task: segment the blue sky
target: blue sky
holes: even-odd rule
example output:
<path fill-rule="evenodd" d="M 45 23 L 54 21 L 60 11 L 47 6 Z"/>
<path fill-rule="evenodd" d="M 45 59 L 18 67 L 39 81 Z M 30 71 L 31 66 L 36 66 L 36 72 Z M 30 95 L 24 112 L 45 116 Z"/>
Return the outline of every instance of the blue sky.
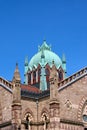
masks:
<path fill-rule="evenodd" d="M 28 56 L 29 60 L 30 60 L 33 55 L 38 52 L 38 45 L 42 44 L 44 39 L 46 39 L 47 43 L 52 45 L 52 51 L 56 52 L 61 58 L 63 53 L 65 53 L 67 62 L 67 72 L 68 76 L 76 72 L 86 66 L 87 66 L 87 0 L 0 0 L 0 53 L 0 76 L 1 76 L 9 80 L 12 80 L 16 62 L 18 62 L 22 83 L 24 79 L 24 61 L 26 56 Z"/>

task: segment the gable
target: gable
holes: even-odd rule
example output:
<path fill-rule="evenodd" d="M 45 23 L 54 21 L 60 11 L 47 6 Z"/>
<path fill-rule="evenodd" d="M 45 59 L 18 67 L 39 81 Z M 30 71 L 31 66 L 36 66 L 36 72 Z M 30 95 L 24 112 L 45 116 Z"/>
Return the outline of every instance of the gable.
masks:
<path fill-rule="evenodd" d="M 59 95 L 58 97 L 60 101 L 60 109 L 61 107 L 60 115 L 62 119 L 66 117 L 66 119 L 71 119 L 75 121 L 76 120 L 78 120 L 78 113 L 81 101 L 82 101 L 83 97 L 87 98 L 87 71 L 86 69 L 82 69 L 82 70 L 71 76 L 60 83 L 58 85 L 59 89 L 58 87 L 58 95 Z M 80 115 L 81 119 L 83 118 Z"/>
<path fill-rule="evenodd" d="M 75 82 L 77 82 L 83 78 L 87 75 L 87 68 L 85 68 L 81 70 L 71 76 L 67 78 L 61 82 L 58 83 L 58 91 L 60 91 L 66 88 L 67 87 L 71 86 L 71 84 L 75 84 Z M 84 82 L 84 81 L 83 80 L 83 82 Z"/>

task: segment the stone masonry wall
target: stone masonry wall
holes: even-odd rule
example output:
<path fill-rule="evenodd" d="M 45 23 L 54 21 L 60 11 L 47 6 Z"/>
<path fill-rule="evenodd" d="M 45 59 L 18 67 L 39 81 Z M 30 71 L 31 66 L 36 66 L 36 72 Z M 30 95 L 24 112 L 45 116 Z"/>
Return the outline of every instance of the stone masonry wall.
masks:
<path fill-rule="evenodd" d="M 11 120 L 11 111 L 12 97 L 12 93 L 11 93 L 1 86 L 0 87 L 0 97 L 1 109 L 2 117 L 2 121 L 0 122 L 7 122 L 7 121 Z"/>
<path fill-rule="evenodd" d="M 47 113 L 48 119 L 49 117 L 49 99 L 47 98 L 46 97 L 44 101 L 43 99 L 39 101 L 38 100 L 38 105 L 37 102 L 30 99 L 26 100 L 21 99 L 23 100 L 21 101 L 22 105 L 22 119 L 24 119 L 25 114 L 29 112 L 30 112 L 32 116 L 32 120 L 35 124 L 37 121 L 37 119 L 39 123 L 42 121 L 41 116 L 42 113 L 45 112 Z M 33 126 L 35 125 L 31 126 L 34 130 L 37 130 L 37 126 Z M 39 130 L 43 127 L 45 126 L 41 125 L 39 127 L 38 125 L 38 130 Z M 38 116 L 37 114 L 38 111 Z"/>
<path fill-rule="evenodd" d="M 75 82 L 69 86 L 68 86 L 64 89 L 60 91 L 59 92 L 60 108 L 60 118 L 71 120 L 76 121 L 78 121 L 78 116 L 79 113 L 78 113 L 81 102 L 85 96 L 85 99 L 87 99 L 87 76 L 86 76 L 84 77 L 76 82 Z M 80 121 L 82 121 L 82 119 L 79 120 Z"/>

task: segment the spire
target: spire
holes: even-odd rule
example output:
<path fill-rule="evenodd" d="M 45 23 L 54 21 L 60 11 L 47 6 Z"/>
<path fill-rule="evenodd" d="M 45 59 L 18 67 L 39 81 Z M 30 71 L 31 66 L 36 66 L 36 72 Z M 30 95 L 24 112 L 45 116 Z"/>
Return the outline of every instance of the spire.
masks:
<path fill-rule="evenodd" d="M 49 50 L 51 50 L 51 46 L 47 45 L 46 40 L 44 40 L 42 45 L 40 46 L 38 46 L 38 51 L 47 50 L 51 51 Z"/>
<path fill-rule="evenodd" d="M 21 81 L 20 76 L 19 70 L 18 67 L 18 63 L 16 63 L 16 67 L 14 72 L 13 81 L 19 81 L 20 82 Z"/>
<path fill-rule="evenodd" d="M 27 55 L 25 59 L 24 70 L 24 83 L 27 84 L 27 78 L 28 66 L 28 57 Z"/>
<path fill-rule="evenodd" d="M 67 74 L 66 69 L 66 58 L 64 53 L 62 56 L 62 66 L 65 73 L 65 78 L 66 76 L 66 72 Z"/>
<path fill-rule="evenodd" d="M 25 66 L 28 66 L 28 56 L 26 56 L 25 61 Z"/>
<path fill-rule="evenodd" d="M 62 59 L 62 63 L 66 63 L 66 58 L 64 53 L 63 52 Z"/>

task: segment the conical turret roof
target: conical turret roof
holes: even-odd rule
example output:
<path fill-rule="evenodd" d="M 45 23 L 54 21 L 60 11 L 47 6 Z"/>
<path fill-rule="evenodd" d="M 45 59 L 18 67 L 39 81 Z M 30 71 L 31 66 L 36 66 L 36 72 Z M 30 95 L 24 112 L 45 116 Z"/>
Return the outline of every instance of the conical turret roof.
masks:
<path fill-rule="evenodd" d="M 21 81 L 20 75 L 18 67 L 18 63 L 16 63 L 16 67 L 14 72 L 13 81 L 16 80 L 17 81 Z"/>

